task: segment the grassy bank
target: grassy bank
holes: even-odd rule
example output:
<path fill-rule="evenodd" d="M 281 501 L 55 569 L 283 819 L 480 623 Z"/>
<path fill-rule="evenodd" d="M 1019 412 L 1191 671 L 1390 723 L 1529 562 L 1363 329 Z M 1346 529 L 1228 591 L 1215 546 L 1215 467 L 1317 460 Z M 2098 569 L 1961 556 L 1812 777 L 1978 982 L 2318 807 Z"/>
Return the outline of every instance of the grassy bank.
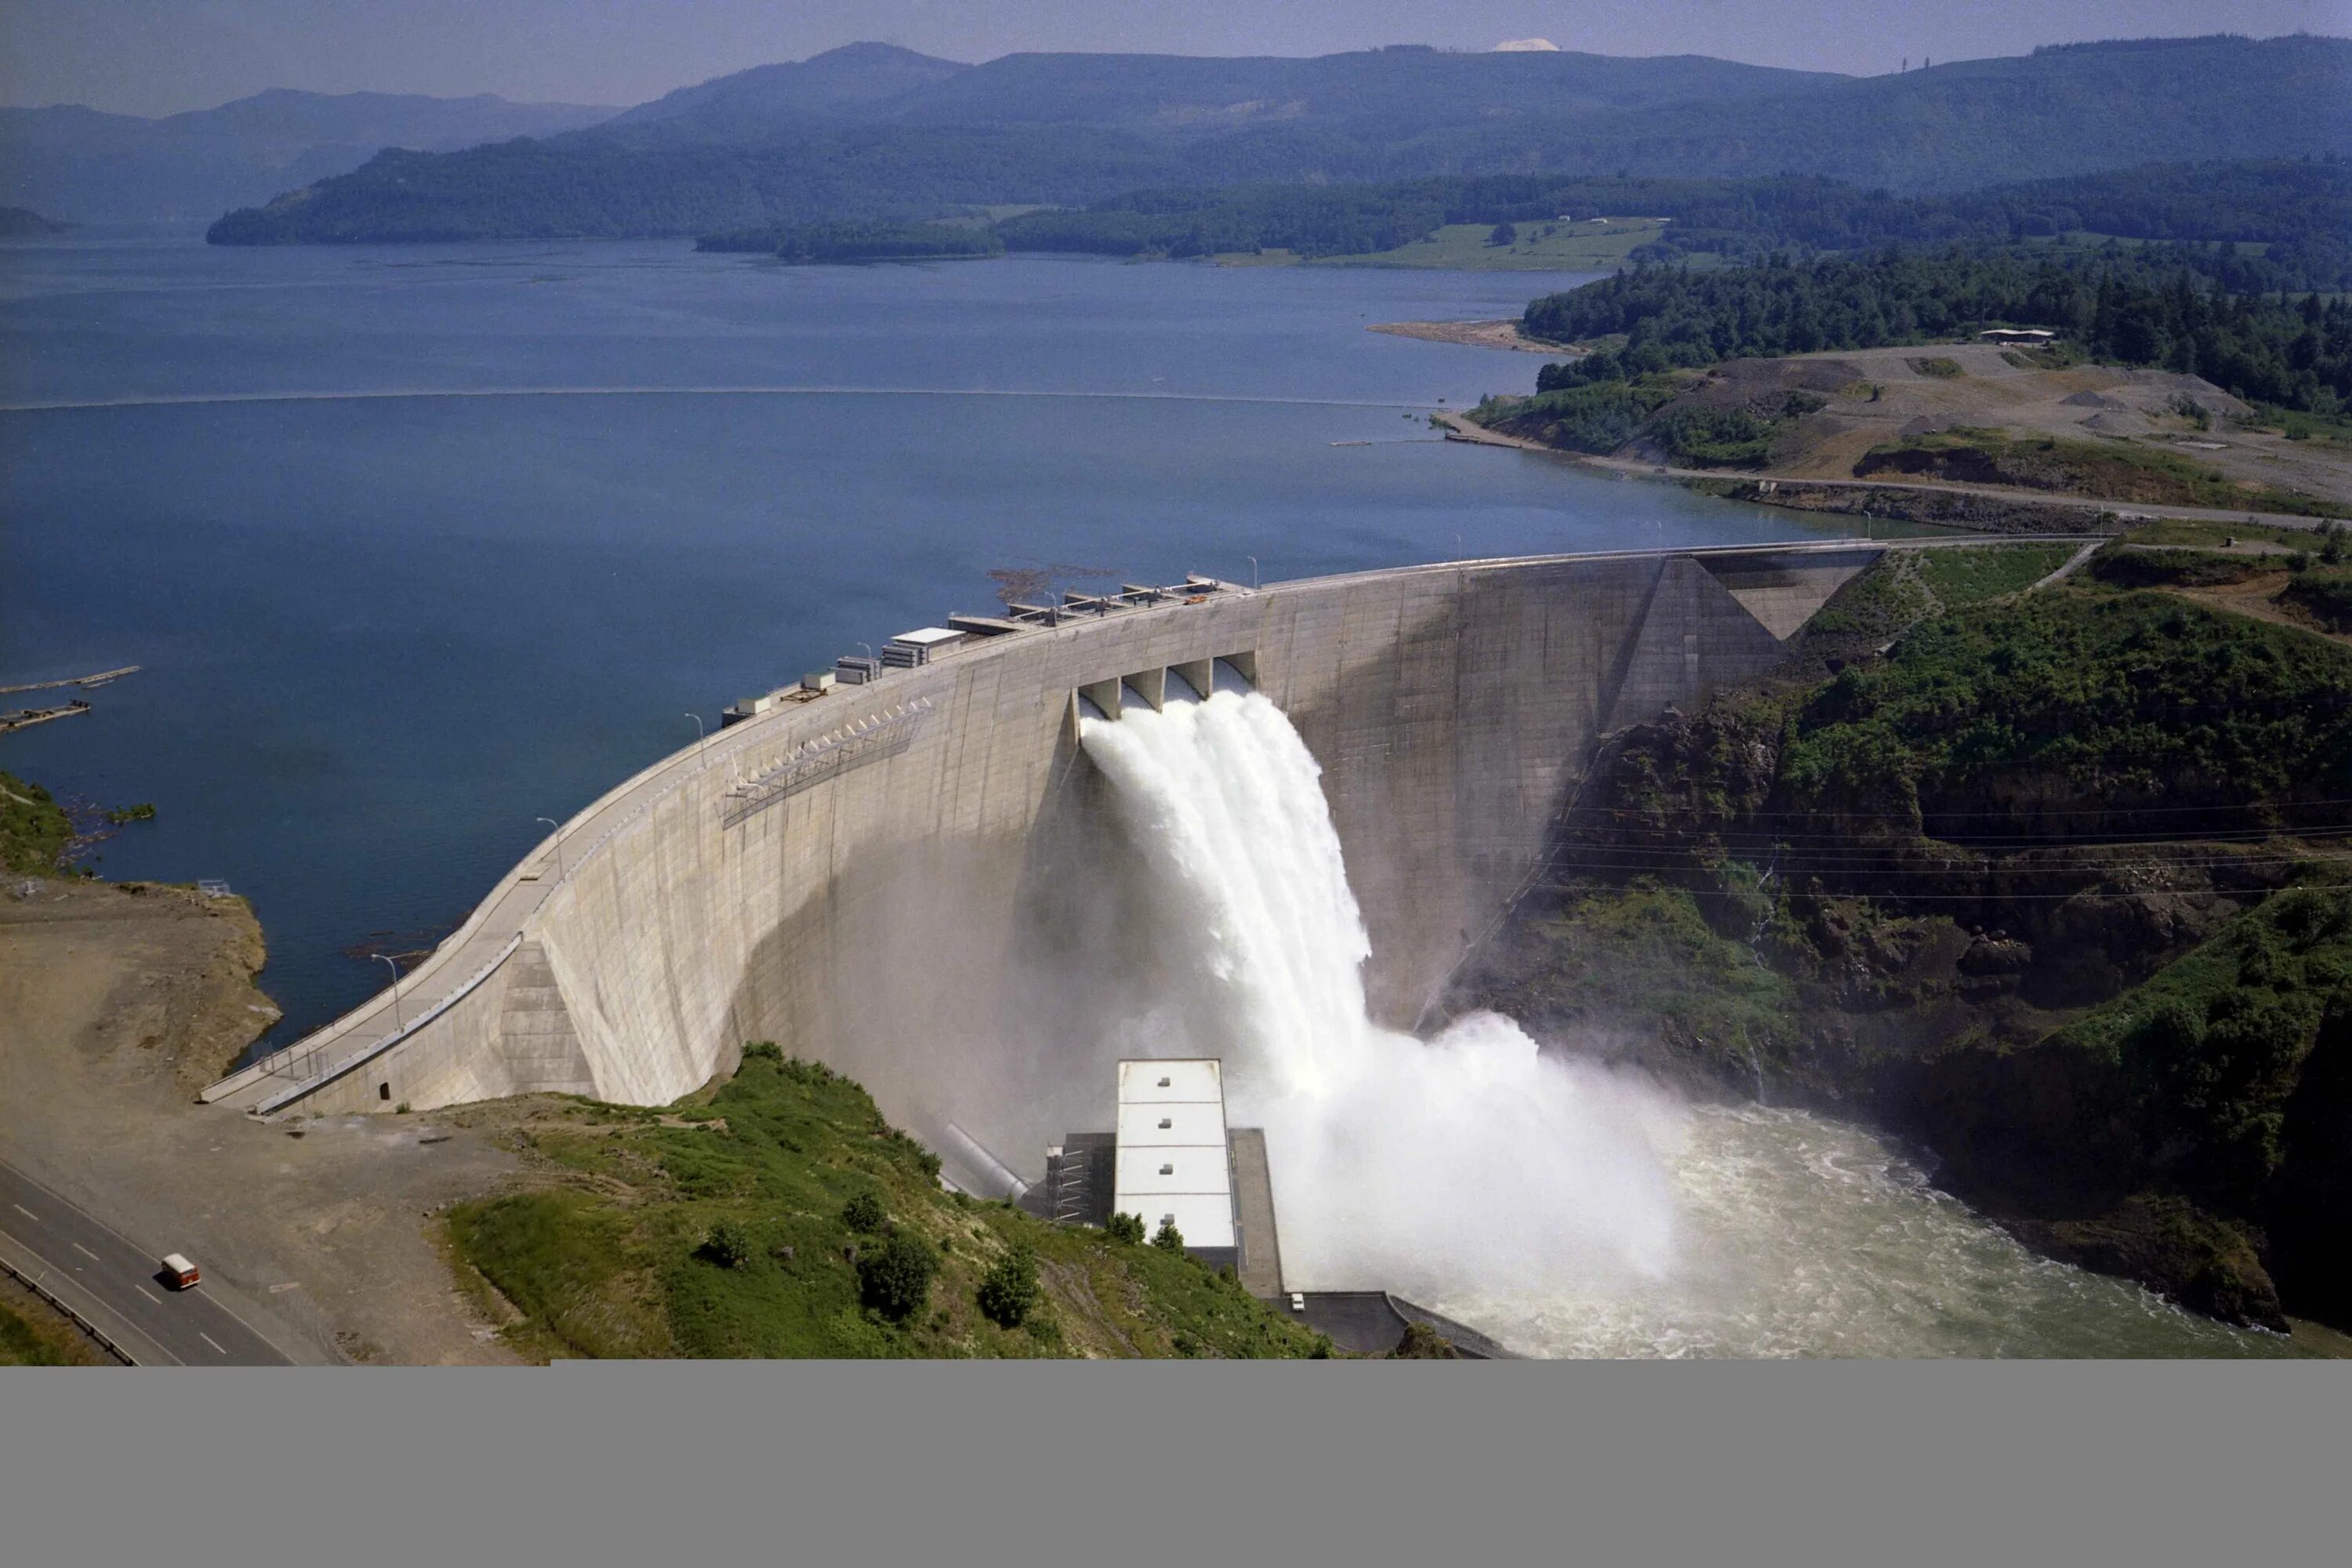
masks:
<path fill-rule="evenodd" d="M 532 1187 L 454 1209 L 447 1234 L 462 1272 L 494 1289 L 520 1317 L 506 1332 L 520 1351 L 538 1356 L 802 1358 L 1118 1356 L 1298 1357 L 1329 1353 L 1328 1343 L 1247 1296 L 1232 1279 L 1176 1252 L 1115 1240 L 1099 1230 L 1051 1226 L 1003 1205 L 982 1203 L 940 1189 L 936 1158 L 886 1123 L 863 1089 L 829 1070 L 755 1045 L 727 1084 L 660 1110 L 564 1100 L 516 1129 L 514 1142 L 537 1159 Z M 1022 1275 L 1033 1259 L 1037 1305 L 1026 1314 L 983 1310 L 983 1285 Z M 932 1267 L 929 1283 L 910 1295 L 877 1286 L 877 1268 L 920 1258 Z"/>
<path fill-rule="evenodd" d="M 0 1300 L 0 1366 L 47 1366 L 106 1364 L 105 1359 L 81 1332 L 49 1310 L 12 1300 Z"/>
<path fill-rule="evenodd" d="M 0 870 L 14 874 L 54 874 L 58 861 L 72 835 L 68 817 L 46 789 L 7 773 L 0 771 Z"/>

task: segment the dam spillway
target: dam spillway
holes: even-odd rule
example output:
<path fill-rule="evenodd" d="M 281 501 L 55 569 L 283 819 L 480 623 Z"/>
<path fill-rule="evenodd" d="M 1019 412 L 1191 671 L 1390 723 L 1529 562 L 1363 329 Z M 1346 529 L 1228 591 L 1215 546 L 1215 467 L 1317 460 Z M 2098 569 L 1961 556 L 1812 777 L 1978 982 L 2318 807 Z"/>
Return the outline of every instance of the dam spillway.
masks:
<path fill-rule="evenodd" d="M 772 1039 L 866 1080 L 887 1114 L 921 1131 L 949 1114 L 1014 1148 L 1034 1147 L 1023 1109 L 1052 1099 L 1087 989 L 1117 984 L 1096 964 L 1051 973 L 1102 912 L 1075 902 L 1108 843 L 1076 730 L 1081 697 L 1103 712 L 1164 702 L 1171 683 L 1206 692 L 1233 672 L 1286 712 L 1317 761 L 1371 946 L 1364 981 L 1370 1018 L 1405 1027 L 1538 860 L 1546 830 L 1601 734 L 1761 673 L 1780 659 L 1785 637 L 1886 545 L 1840 543 L 1459 563 L 1240 588 L 1214 584 L 983 637 L 956 653 L 803 702 L 782 702 L 623 782 L 503 878 L 469 920 L 396 988 L 205 1091 L 210 1100 L 265 1113 L 421 1110 L 534 1090 L 574 1092 L 625 1103 L 664 1104 L 730 1068 L 745 1040 Z"/>

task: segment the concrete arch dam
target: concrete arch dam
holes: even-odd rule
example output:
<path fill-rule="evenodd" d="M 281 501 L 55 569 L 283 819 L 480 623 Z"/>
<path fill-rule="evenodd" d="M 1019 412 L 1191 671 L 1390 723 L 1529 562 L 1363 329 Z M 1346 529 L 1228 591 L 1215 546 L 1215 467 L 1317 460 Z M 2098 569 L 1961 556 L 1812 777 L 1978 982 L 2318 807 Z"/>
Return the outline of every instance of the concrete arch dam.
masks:
<path fill-rule="evenodd" d="M 1764 672 L 1806 618 L 1887 545 L 1840 543 L 1468 562 L 1241 588 L 1196 579 L 1185 588 L 1073 604 L 1037 626 L 966 621 L 996 633 L 931 662 L 803 701 L 784 700 L 619 784 L 508 874 L 469 920 L 397 988 L 206 1089 L 205 1100 L 261 1113 L 421 1110 L 540 1089 L 663 1104 L 731 1069 L 743 1042 L 769 1038 L 861 1079 L 892 1119 L 930 1137 L 952 1118 L 1008 1152 L 1031 1152 L 1099 1114 L 1130 971 L 1150 960 L 1150 919 L 1076 731 L 1082 700 L 1106 710 L 1239 676 L 1286 710 L 1315 757 L 1372 944 L 1367 991 L 1377 1020 L 1404 1028 L 1525 879 L 1601 734 Z"/>

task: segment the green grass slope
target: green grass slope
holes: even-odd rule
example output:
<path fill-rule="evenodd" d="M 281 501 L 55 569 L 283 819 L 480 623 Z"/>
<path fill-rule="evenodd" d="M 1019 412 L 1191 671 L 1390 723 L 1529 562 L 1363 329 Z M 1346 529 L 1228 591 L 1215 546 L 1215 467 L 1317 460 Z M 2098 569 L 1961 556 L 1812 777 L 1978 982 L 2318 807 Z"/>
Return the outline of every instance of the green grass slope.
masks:
<path fill-rule="evenodd" d="M 513 1137 L 536 1160 L 530 1186 L 453 1209 L 447 1233 L 461 1272 L 489 1285 L 521 1316 L 507 1333 L 520 1351 L 541 1357 L 823 1358 L 1108 1356 L 1307 1357 L 1329 1354 L 1329 1344 L 1246 1295 L 1232 1279 L 1178 1253 L 1117 1241 L 1099 1230 L 1052 1226 L 1003 1205 L 976 1202 L 940 1188 L 937 1159 L 884 1121 L 862 1088 L 820 1066 L 783 1058 L 772 1046 L 750 1046 L 737 1076 L 714 1091 L 658 1110 L 566 1100 L 520 1124 Z M 868 1277 L 886 1250 L 908 1245 L 932 1258 L 937 1270 L 915 1310 L 900 1313 L 877 1301 Z M 982 1310 L 982 1287 L 994 1269 L 1020 1274 L 1023 1256 L 1034 1260 L 1040 1306 L 1011 1328 Z"/>

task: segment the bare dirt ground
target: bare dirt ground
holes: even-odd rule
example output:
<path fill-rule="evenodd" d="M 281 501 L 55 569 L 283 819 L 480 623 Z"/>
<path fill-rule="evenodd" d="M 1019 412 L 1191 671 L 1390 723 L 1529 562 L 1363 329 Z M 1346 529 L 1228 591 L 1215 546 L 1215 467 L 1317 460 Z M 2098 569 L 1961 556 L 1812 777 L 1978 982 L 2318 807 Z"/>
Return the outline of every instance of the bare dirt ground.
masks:
<path fill-rule="evenodd" d="M 1541 353 L 1559 361 L 1577 357 L 1578 351 L 1525 337 L 1516 318 L 1496 321 L 1372 323 L 1367 330 L 1402 337 L 1488 348 Z"/>
<path fill-rule="evenodd" d="M 1968 344 L 1852 351 L 1779 359 L 1727 362 L 1699 402 L 1731 404 L 1799 388 L 1829 398 L 1828 407 L 1800 423 L 1800 450 L 1773 463 L 1771 478 L 1851 479 L 1857 462 L 1874 446 L 1957 426 L 1981 426 L 2071 440 L 2120 439 L 2143 447 L 2169 451 L 2247 484 L 2273 486 L 2352 504 L 2352 454 L 2321 442 L 2296 442 L 2235 425 L 2251 409 L 2200 378 L 2165 372 L 2088 365 L 2052 371 L 2012 363 L 1992 345 Z M 2185 395 L 2220 417 L 2203 431 L 2168 405 Z M 1922 372 L 1920 363 L 1937 360 L 1957 363 L 1960 374 L 1937 376 Z"/>
<path fill-rule="evenodd" d="M 1661 479 L 1674 481 L 1741 479 L 1756 493 L 1738 496 L 1743 501 L 1809 510 L 1854 511 L 1875 501 L 1885 501 L 1876 515 L 1888 518 L 1909 516 L 1955 526 L 1983 527 L 1982 520 L 1944 519 L 1931 510 L 1903 510 L 1903 496 L 1971 498 L 2012 505 L 2020 518 L 2056 531 L 2081 531 L 2098 509 L 2126 521 L 2163 518 L 2223 522 L 2250 521 L 2284 527 L 2315 528 L 2319 520 L 2294 514 L 2149 503 L 2108 503 L 2060 492 L 1924 480 L 1839 478 L 1801 479 L 1778 467 L 1756 473 L 1675 467 L 1637 458 L 1593 455 L 1562 449 L 1475 424 L 1460 413 L 1440 410 L 1433 416 L 1448 439 L 1528 451 L 1626 479 Z M 1851 496 L 1851 501 L 1830 505 L 1841 496 Z"/>
<path fill-rule="evenodd" d="M 2291 580 L 2287 571 L 2262 572 L 2240 583 L 2203 587 L 2172 586 L 2160 590 L 2206 605 L 2279 625 L 2291 626 L 2352 647 L 2352 636 L 2330 631 L 2292 604 L 2282 604 L 2277 596 Z M 2240 545 L 2237 552 L 2252 552 L 2247 546 Z"/>
<path fill-rule="evenodd" d="M 209 900 L 186 889 L 47 879 L 26 898 L 0 894 L 0 1156 L 137 1241 L 197 1258 L 210 1289 L 299 1362 L 374 1361 L 434 1363 L 513 1361 L 480 1307 L 459 1289 L 436 1249 L 437 1225 L 427 1213 L 508 1180 L 517 1163 L 480 1133 L 423 1116 L 353 1117 L 276 1125 L 194 1102 L 194 1094 L 278 1014 L 252 982 L 264 956 L 259 927 L 242 900 Z"/>

